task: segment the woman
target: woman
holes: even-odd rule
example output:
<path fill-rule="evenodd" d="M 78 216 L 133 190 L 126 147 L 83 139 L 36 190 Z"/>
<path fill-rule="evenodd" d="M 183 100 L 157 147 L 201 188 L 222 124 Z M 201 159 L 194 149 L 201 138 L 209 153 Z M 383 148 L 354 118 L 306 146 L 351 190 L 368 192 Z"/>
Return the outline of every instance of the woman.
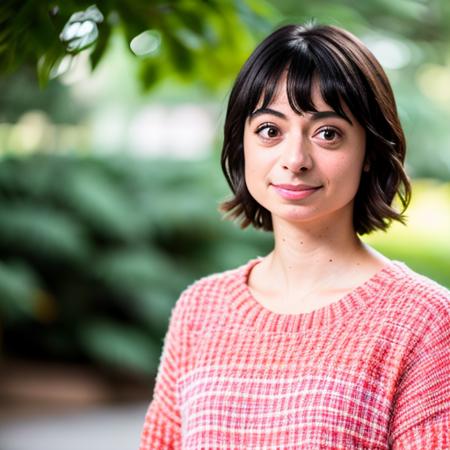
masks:
<path fill-rule="evenodd" d="M 410 186 L 403 168 L 405 145 L 392 91 L 383 69 L 364 44 L 351 34 L 337 27 L 288 25 L 276 31 L 259 45 L 242 68 L 231 92 L 225 126 L 222 167 L 235 196 L 221 207 L 244 227 L 251 225 L 274 233 L 274 250 L 264 258 L 257 258 L 236 269 L 202 278 L 184 291 L 172 312 L 154 391 L 142 434 L 141 449 L 450 449 L 450 304 L 448 291 L 399 262 L 391 261 L 360 241 L 358 236 L 379 229 L 386 230 L 392 220 L 403 221 L 403 215 L 391 206 L 396 196 L 405 210 L 410 198 Z"/>

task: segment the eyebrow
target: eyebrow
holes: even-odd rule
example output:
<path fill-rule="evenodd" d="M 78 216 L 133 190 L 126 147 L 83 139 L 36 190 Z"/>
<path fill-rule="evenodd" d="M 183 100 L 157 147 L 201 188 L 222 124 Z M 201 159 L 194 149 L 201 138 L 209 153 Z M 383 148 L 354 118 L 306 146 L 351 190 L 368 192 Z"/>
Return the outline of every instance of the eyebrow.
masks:
<path fill-rule="evenodd" d="M 331 111 L 322 111 L 310 112 L 312 122 L 315 121 L 326 118 L 336 118 L 343 119 L 351 125 L 353 125 L 350 119 L 347 117 L 330 110 Z M 249 121 L 251 121 L 257 117 L 264 114 L 270 114 L 285 120 L 287 119 L 287 116 L 279 111 L 269 108 L 261 108 L 256 110 L 249 115 Z"/>

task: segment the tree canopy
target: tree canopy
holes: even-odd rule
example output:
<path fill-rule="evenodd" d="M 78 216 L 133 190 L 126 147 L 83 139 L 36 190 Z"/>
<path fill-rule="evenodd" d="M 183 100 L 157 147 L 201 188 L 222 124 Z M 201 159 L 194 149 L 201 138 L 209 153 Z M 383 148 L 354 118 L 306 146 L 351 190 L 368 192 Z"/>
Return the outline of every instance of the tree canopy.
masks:
<path fill-rule="evenodd" d="M 214 86 L 227 74 L 234 73 L 254 43 L 254 36 L 269 31 L 272 24 L 270 18 L 277 17 L 275 10 L 266 3 L 249 0 L 203 0 L 199 1 L 187 0 L 168 1 L 152 0 L 98 0 L 95 5 L 85 0 L 44 1 L 40 0 L 3 0 L 0 6 L 0 74 L 10 73 L 25 65 L 37 66 L 40 84 L 45 85 L 49 78 L 53 77 L 70 65 L 70 59 L 82 51 L 89 51 L 91 64 L 94 69 L 104 55 L 114 29 L 120 29 L 130 48 L 140 59 L 140 78 L 145 87 L 150 87 L 154 81 L 170 72 L 183 77 L 200 77 L 207 85 Z"/>

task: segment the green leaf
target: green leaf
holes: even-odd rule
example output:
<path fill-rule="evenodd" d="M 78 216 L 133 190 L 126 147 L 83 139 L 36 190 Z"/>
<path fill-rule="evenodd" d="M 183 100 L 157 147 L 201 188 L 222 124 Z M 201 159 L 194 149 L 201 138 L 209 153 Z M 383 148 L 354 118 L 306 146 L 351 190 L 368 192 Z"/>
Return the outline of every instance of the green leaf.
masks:
<path fill-rule="evenodd" d="M 22 261 L 16 261 L 7 263 L 0 262 L 0 317 L 5 318 L 7 322 L 16 321 L 21 318 L 29 318 L 36 316 L 36 301 L 39 288 L 37 277 L 32 269 L 27 264 Z"/>
<path fill-rule="evenodd" d="M 96 70 L 95 69 L 103 57 L 108 46 L 109 41 L 111 34 L 111 27 L 106 24 L 102 24 L 100 27 L 100 33 L 96 43 L 94 51 L 90 55 L 91 66 L 92 70 Z"/>
<path fill-rule="evenodd" d="M 132 201 L 117 185 L 113 180 L 99 170 L 92 167 L 75 167 L 68 172 L 64 184 L 58 194 L 60 201 L 73 211 L 94 229 L 96 233 L 110 238 L 131 239 L 139 236 L 142 231 L 142 227 Z"/>
<path fill-rule="evenodd" d="M 167 320 L 174 305 L 178 297 L 178 293 L 175 294 L 172 284 L 168 285 L 167 274 L 163 274 L 166 285 L 156 286 L 136 291 L 132 299 L 130 299 L 129 306 L 130 312 L 135 319 L 140 323 L 144 323 L 148 328 L 152 330 L 152 334 L 160 336 L 165 334 L 167 327 Z M 186 280 L 182 287 L 185 287 L 190 281 Z"/>
<path fill-rule="evenodd" d="M 37 64 L 37 71 L 39 84 L 42 89 L 47 86 L 52 70 L 56 65 L 62 59 L 65 54 L 63 47 L 58 43 L 56 43 L 38 59 Z"/>
<path fill-rule="evenodd" d="M 99 279 L 106 283 L 114 290 L 118 290 L 121 292 L 127 292 L 131 294 L 137 290 L 145 289 L 143 290 L 151 289 L 152 286 L 160 286 L 167 283 L 167 277 L 171 276 L 171 283 L 176 286 L 177 284 L 177 278 L 176 269 L 165 255 L 155 250 L 140 247 L 135 249 L 131 248 L 126 248 L 108 251 L 103 252 L 95 261 L 95 267 L 94 271 Z"/>
<path fill-rule="evenodd" d="M 88 257 L 88 246 L 85 240 L 84 231 L 77 221 L 71 218 L 64 213 L 53 209 L 47 206 L 22 202 L 18 202 L 7 204 L 3 201 L 0 205 L 0 242 L 4 246 L 22 251 L 41 259 L 47 258 L 51 260 L 69 260 L 79 263 Z"/>
<path fill-rule="evenodd" d="M 109 320 L 105 319 L 92 320 L 92 319 L 80 326 L 79 333 L 80 343 L 87 353 L 95 360 L 103 364 L 106 364 L 124 371 L 130 370 L 134 372 L 152 375 L 156 373 L 159 361 L 159 356 L 162 350 L 151 338 L 141 331 L 133 327 Z"/>

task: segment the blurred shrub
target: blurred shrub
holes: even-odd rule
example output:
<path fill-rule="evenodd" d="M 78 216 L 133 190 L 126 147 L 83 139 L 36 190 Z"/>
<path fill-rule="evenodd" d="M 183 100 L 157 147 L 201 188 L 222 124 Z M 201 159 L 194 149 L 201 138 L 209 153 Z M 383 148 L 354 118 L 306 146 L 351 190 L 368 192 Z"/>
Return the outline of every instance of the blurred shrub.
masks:
<path fill-rule="evenodd" d="M 216 175 L 218 163 L 210 161 L 198 162 L 157 160 L 139 161 L 124 158 L 106 159 L 35 155 L 28 158 L 11 157 L 0 161 L 0 251 L 3 261 L 0 266 L 0 324 L 4 334 L 2 351 L 9 355 L 66 360 L 91 361 L 137 372 L 151 374 L 156 371 L 162 340 L 171 308 L 182 290 L 200 276 L 233 267 L 270 248 L 270 235 L 254 231 L 241 232 L 230 223 L 220 221 L 217 205 L 226 188 Z"/>
<path fill-rule="evenodd" d="M 366 241 L 391 258 L 406 262 L 412 268 L 418 272 L 427 275 L 436 281 L 450 288 L 450 241 L 448 237 L 450 228 L 450 184 L 438 182 L 434 180 L 415 180 L 413 187 L 413 195 L 411 204 L 407 211 L 407 227 L 395 222 L 387 233 L 379 232 L 365 238 Z"/>

